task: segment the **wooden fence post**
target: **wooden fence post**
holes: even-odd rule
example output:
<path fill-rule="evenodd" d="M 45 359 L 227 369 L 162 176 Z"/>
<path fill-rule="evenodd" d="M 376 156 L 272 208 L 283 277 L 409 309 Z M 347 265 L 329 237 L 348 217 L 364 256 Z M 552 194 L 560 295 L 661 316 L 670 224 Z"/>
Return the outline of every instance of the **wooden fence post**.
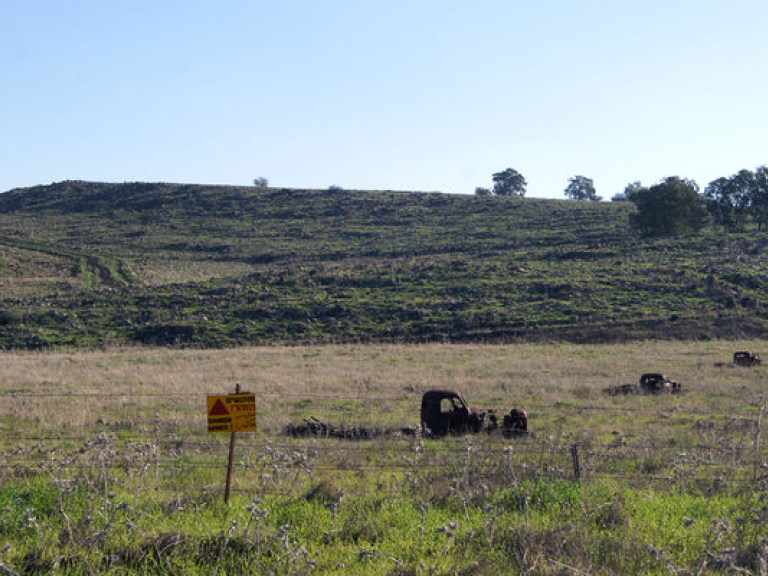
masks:
<path fill-rule="evenodd" d="M 579 480 L 581 479 L 581 475 L 579 455 L 578 444 L 573 444 L 571 448 L 571 452 L 573 464 L 573 473 L 574 479 Z"/>
<path fill-rule="evenodd" d="M 234 454 L 235 438 L 236 432 L 232 431 L 231 434 L 229 448 L 229 453 L 227 470 L 224 499 L 225 503 L 228 504 L 229 502 L 231 482 Z M 238 383 L 235 388 L 235 394 L 240 394 L 240 384 Z"/>

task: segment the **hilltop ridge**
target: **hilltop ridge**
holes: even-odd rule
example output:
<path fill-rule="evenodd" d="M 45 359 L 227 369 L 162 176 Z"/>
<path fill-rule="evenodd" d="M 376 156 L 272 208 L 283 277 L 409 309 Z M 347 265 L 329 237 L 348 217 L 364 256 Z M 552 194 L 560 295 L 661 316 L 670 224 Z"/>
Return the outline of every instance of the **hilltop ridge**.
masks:
<path fill-rule="evenodd" d="M 768 327 L 768 263 L 765 253 L 768 234 L 754 230 L 725 234 L 708 229 L 699 235 L 659 240 L 641 240 L 628 224 L 632 206 L 626 203 L 593 203 L 558 200 L 465 196 L 422 192 L 310 190 L 159 183 L 101 183 L 71 181 L 0 193 L 0 346 L 8 348 L 84 347 L 131 343 L 212 347 L 278 343 L 475 341 L 490 342 L 556 340 L 599 342 L 652 338 L 731 338 L 764 336 Z"/>

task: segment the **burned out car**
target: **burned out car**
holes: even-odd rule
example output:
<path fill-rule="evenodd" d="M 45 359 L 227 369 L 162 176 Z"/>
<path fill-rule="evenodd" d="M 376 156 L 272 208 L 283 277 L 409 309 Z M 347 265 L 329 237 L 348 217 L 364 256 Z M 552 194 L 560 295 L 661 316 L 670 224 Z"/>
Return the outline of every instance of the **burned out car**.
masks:
<path fill-rule="evenodd" d="M 422 432 L 437 436 L 441 436 L 452 433 L 479 432 L 482 428 L 487 415 L 486 411 L 475 409 L 471 410 L 461 394 L 453 390 L 429 390 L 422 396 L 421 411 L 421 422 Z"/>
<path fill-rule="evenodd" d="M 334 425 L 314 417 L 306 418 L 302 424 L 287 424 L 282 431 L 285 435 L 293 437 L 304 437 L 308 436 L 354 440 L 363 440 L 383 436 L 399 437 L 419 435 L 419 431 L 425 437 L 438 438 L 450 435 L 476 433 L 499 433 L 507 438 L 528 435 L 528 416 L 525 410 L 517 408 L 511 410 L 500 419 L 496 411 L 471 408 L 461 394 L 457 390 L 443 389 L 433 389 L 423 393 L 421 405 L 421 419 L 420 426 L 410 426 L 399 428 L 379 428 L 362 426 Z"/>
<path fill-rule="evenodd" d="M 676 380 L 671 379 L 660 373 L 645 373 L 641 375 L 638 384 L 621 384 L 609 386 L 605 391 L 611 395 L 642 394 L 654 394 L 669 393 L 676 394 L 684 391 L 682 384 Z"/>
<path fill-rule="evenodd" d="M 736 351 L 733 356 L 733 364 L 736 366 L 748 367 L 757 366 L 761 364 L 761 360 L 758 354 L 747 351 Z"/>
<path fill-rule="evenodd" d="M 664 392 L 676 393 L 682 390 L 682 384 L 676 380 L 671 379 L 660 373 L 646 373 L 641 376 L 639 383 L 641 392 L 648 394 L 658 394 Z"/>
<path fill-rule="evenodd" d="M 439 389 L 426 391 L 422 396 L 421 411 L 421 428 L 424 435 L 436 437 L 440 437 L 450 434 L 479 433 L 483 430 L 492 431 L 500 428 L 497 415 L 495 410 L 483 410 L 470 407 L 461 394 L 454 390 Z M 527 414 L 524 410 L 514 409 L 502 419 L 501 429 L 504 434 L 527 433 Z"/>
<path fill-rule="evenodd" d="M 761 365 L 761 359 L 757 353 L 742 350 L 734 352 L 732 359 L 732 362 L 718 361 L 714 362 L 715 367 L 723 368 L 742 367 L 755 367 Z"/>

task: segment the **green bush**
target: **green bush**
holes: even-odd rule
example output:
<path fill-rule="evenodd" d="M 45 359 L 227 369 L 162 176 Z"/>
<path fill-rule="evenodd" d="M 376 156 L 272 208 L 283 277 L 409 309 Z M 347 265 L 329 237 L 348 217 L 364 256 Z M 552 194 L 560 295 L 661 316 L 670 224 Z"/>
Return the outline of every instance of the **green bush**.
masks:
<path fill-rule="evenodd" d="M 0 326 L 10 326 L 20 324 L 22 320 L 22 315 L 14 311 L 6 310 L 0 310 Z"/>

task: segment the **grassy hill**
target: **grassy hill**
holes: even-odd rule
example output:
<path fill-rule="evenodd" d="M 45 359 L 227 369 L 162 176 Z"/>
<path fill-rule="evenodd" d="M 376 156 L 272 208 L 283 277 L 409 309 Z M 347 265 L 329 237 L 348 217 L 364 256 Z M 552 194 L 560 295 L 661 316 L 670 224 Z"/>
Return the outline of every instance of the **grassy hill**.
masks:
<path fill-rule="evenodd" d="M 688 339 L 758 337 L 768 334 L 768 262 L 765 255 L 768 234 L 752 230 L 727 235 L 710 229 L 697 236 L 659 240 L 640 240 L 628 224 L 630 204 L 464 196 L 430 193 L 311 190 L 139 183 L 114 184 L 72 181 L 0 193 L 0 348 L 87 347 L 129 343 L 210 347 L 280 343 L 478 341 L 488 342 L 557 340 L 602 342 L 649 338 Z"/>

